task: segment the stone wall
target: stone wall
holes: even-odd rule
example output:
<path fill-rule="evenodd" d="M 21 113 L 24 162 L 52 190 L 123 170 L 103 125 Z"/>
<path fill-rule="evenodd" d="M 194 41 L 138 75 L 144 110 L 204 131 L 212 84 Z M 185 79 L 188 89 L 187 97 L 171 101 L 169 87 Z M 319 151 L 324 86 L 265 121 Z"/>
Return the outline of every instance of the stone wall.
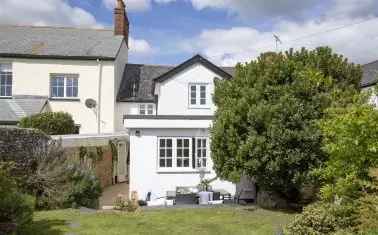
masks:
<path fill-rule="evenodd" d="M 49 136 L 38 130 L 13 127 L 0 127 L 0 160 L 4 161 L 8 161 L 10 160 L 14 161 L 26 159 L 30 158 L 33 156 L 43 155 L 46 151 L 48 146 L 49 141 L 51 140 Z"/>

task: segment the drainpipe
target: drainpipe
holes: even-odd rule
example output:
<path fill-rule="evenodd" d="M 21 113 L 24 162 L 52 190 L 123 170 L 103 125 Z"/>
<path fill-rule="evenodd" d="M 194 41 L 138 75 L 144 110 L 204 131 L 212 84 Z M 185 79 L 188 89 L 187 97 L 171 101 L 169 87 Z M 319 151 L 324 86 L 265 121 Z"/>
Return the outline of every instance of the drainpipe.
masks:
<path fill-rule="evenodd" d="M 100 134 L 101 132 L 101 104 L 102 86 L 102 61 L 99 59 L 97 59 L 98 65 L 98 97 L 97 114 L 97 133 Z"/>

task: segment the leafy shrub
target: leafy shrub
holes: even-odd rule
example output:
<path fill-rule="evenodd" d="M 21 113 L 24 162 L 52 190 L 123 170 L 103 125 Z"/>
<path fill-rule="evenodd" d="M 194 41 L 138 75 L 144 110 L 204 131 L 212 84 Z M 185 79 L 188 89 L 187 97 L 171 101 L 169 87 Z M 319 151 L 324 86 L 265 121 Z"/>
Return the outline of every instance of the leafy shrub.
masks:
<path fill-rule="evenodd" d="M 378 134 L 378 110 L 373 106 L 366 102 L 370 94 L 355 95 L 355 103 L 343 107 L 333 108 L 328 110 L 326 118 L 319 123 L 323 134 L 323 148 L 328 153 L 329 158 L 318 172 L 325 184 L 321 190 L 321 195 L 323 200 L 332 201 L 336 198 L 340 198 L 352 201 L 359 198 L 362 191 L 366 191 L 368 185 L 372 183 L 372 178 L 369 174 L 371 169 L 378 166 L 378 153 L 377 155 L 378 144 L 377 140 Z"/>
<path fill-rule="evenodd" d="M 374 231 L 374 230 L 378 231 L 378 223 L 377 225 L 378 217 L 378 194 L 366 194 L 366 195 L 360 198 L 359 201 L 359 206 L 358 211 L 359 215 L 358 222 L 359 220 L 359 225 L 358 227 L 359 231 L 365 232 Z"/>
<path fill-rule="evenodd" d="M 68 181 L 71 182 L 67 194 L 64 204 L 69 207 L 75 207 L 82 206 L 92 208 L 98 208 L 99 204 L 99 198 L 101 195 L 102 191 L 100 183 L 93 171 L 90 170 L 78 165 L 71 165 L 68 169 L 69 174 Z"/>
<path fill-rule="evenodd" d="M 6 170 L 0 167 L 0 221 L 3 223 L 15 223 L 18 229 L 22 229 L 23 227 L 31 222 L 34 210 L 34 199 L 32 196 L 24 194 L 19 191 L 15 182 L 10 176 Z"/>
<path fill-rule="evenodd" d="M 136 197 L 135 197 L 132 192 L 132 198 L 130 199 L 125 199 L 125 196 L 121 194 L 117 196 L 117 197 L 114 204 L 114 209 L 124 211 L 130 212 L 134 212 L 138 210 L 139 208 L 139 203 Z"/>
<path fill-rule="evenodd" d="M 125 211 L 127 207 L 127 201 L 123 195 L 118 195 L 114 203 L 114 209 L 118 210 Z"/>
<path fill-rule="evenodd" d="M 42 113 L 23 118 L 20 121 L 19 126 L 25 128 L 33 128 L 41 130 L 47 134 L 51 135 L 55 135 L 74 134 L 76 131 L 76 127 L 71 115 L 69 113 L 61 112 L 46 112 Z"/>
<path fill-rule="evenodd" d="M 303 213 L 295 217 L 294 221 L 289 224 L 285 229 L 285 234 L 290 235 L 315 235 L 332 234 L 338 231 L 344 231 L 344 234 L 349 231 L 350 232 L 358 223 L 357 219 L 358 215 L 355 206 L 351 205 L 339 205 L 332 203 L 317 203 L 310 205 L 304 209 Z"/>

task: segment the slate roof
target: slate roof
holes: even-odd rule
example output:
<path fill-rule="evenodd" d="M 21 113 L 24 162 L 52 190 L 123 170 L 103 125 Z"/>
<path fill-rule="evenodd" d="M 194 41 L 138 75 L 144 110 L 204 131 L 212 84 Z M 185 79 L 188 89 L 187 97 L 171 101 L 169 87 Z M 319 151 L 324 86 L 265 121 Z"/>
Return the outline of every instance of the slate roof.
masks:
<path fill-rule="evenodd" d="M 125 67 L 124 73 L 120 88 L 118 95 L 118 101 L 129 102 L 154 102 L 155 98 L 153 94 L 154 90 L 154 83 L 157 81 L 153 81 L 178 67 L 174 66 L 154 65 L 132 64 L 127 64 Z M 222 70 L 232 76 L 234 75 L 234 67 L 218 67 Z M 136 92 L 135 96 L 132 96 L 134 83 Z"/>
<path fill-rule="evenodd" d="M 376 84 L 378 80 L 378 60 L 370 63 L 366 64 L 362 66 L 363 70 L 363 76 L 361 82 L 361 87 L 368 87 Z"/>
<path fill-rule="evenodd" d="M 16 96 L 11 99 L 0 99 L 0 123 L 5 124 L 15 124 L 23 117 L 35 114 L 40 113 L 47 101 L 47 97 L 33 96 Z"/>
<path fill-rule="evenodd" d="M 70 28 L 62 27 L 46 27 L 24 26 L 18 26 L 0 25 L 0 57 L 21 57 L 32 58 L 37 57 L 60 58 L 64 58 L 68 57 L 80 59 L 115 59 L 124 37 L 122 36 L 115 36 L 113 30 L 103 29 Z"/>

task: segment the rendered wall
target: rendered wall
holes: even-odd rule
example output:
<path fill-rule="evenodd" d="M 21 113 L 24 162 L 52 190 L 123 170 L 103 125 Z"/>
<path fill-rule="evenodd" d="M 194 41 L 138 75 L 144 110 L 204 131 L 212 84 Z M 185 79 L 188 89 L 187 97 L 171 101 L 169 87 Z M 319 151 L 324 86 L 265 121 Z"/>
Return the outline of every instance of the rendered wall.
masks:
<path fill-rule="evenodd" d="M 208 131 L 203 129 L 175 129 L 171 130 L 161 129 L 141 129 L 141 137 L 135 136 L 135 131 L 131 130 L 130 137 L 130 191 L 137 191 L 140 199 L 145 199 L 146 194 L 151 191 L 153 195 L 160 196 L 165 196 L 167 190 L 175 190 L 177 186 L 197 186 L 200 182 L 199 172 L 195 169 L 188 169 L 187 171 L 175 172 L 159 172 L 157 163 L 158 161 L 158 146 L 157 137 L 165 136 L 170 137 L 192 137 L 199 136 L 203 137 L 208 135 Z M 216 180 L 211 184 L 214 189 L 223 189 L 233 194 L 235 193 L 235 185 L 230 182 Z M 216 175 L 212 167 L 212 161 L 209 159 L 209 172 L 205 178 L 210 179 Z"/>

